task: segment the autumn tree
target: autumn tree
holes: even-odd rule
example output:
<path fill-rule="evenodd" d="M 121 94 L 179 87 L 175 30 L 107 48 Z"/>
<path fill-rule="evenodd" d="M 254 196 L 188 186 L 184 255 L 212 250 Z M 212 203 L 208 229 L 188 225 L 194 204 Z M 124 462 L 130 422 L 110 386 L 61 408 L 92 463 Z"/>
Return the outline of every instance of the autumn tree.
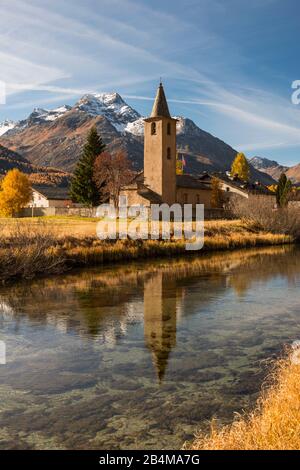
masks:
<path fill-rule="evenodd" d="M 0 196 L 0 213 L 4 216 L 11 217 L 16 214 L 30 202 L 32 196 L 32 192 L 30 182 L 26 175 L 17 169 L 14 169 L 9 171 L 2 181 L 1 183 Z"/>
<path fill-rule="evenodd" d="M 79 203 L 84 204 L 90 207 L 97 206 L 101 201 L 99 191 L 93 178 L 94 170 L 94 166 L 97 156 L 101 154 L 105 150 L 105 146 L 100 136 L 98 135 L 96 127 L 93 127 L 88 134 L 87 141 L 85 145 L 81 156 L 77 164 L 71 184 L 70 194 L 73 201 Z"/>
<path fill-rule="evenodd" d="M 244 154 L 239 152 L 236 156 L 231 168 L 231 175 L 232 177 L 237 176 L 240 180 L 248 182 L 249 181 L 250 173 L 250 169 L 249 164 Z"/>
<path fill-rule="evenodd" d="M 119 197 L 121 187 L 129 182 L 133 175 L 131 164 L 126 153 L 122 149 L 113 154 L 108 152 L 104 152 L 97 157 L 94 166 L 94 180 L 102 199 L 107 199 L 111 198 L 115 206 L 118 207 Z"/>
<path fill-rule="evenodd" d="M 214 208 L 222 208 L 223 206 L 224 200 L 223 193 L 220 180 L 216 177 L 213 177 L 211 183 L 211 190 L 212 188 L 211 195 L 211 207 Z"/>
<path fill-rule="evenodd" d="M 278 206 L 279 207 L 283 207 L 287 205 L 289 196 L 292 188 L 292 184 L 290 180 L 287 177 L 285 173 L 282 173 L 279 179 L 276 191 L 276 202 Z"/>

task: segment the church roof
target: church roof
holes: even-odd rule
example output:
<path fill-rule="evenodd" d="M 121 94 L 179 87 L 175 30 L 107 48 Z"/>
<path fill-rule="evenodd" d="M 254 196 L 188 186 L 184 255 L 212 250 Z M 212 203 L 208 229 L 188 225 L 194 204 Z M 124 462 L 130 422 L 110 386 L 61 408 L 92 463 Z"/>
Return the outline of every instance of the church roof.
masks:
<path fill-rule="evenodd" d="M 192 175 L 186 174 L 182 175 L 176 175 L 176 183 L 177 187 L 185 188 L 190 189 L 199 189 L 210 190 L 211 188 L 210 183 L 208 184 L 204 182 L 203 182 L 196 177 Z"/>
<path fill-rule="evenodd" d="M 151 118 L 158 117 L 164 117 L 171 118 L 164 90 L 162 83 L 160 83 L 155 100 L 152 111 L 151 116 Z"/>

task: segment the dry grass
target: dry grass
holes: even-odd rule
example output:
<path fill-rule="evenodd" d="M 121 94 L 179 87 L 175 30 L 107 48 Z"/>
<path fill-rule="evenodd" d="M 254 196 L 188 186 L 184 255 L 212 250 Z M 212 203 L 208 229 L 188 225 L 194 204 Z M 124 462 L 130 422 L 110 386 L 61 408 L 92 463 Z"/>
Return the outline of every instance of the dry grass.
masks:
<path fill-rule="evenodd" d="M 189 449 L 196 450 L 300 450 L 300 365 L 296 364 L 294 359 L 295 351 L 290 353 L 288 359 L 279 360 L 271 377 L 271 385 L 264 390 L 254 411 L 243 416 L 237 416 L 233 424 L 219 428 L 214 420 L 211 424 L 211 430 L 209 435 L 199 435 Z"/>
<path fill-rule="evenodd" d="M 61 272 L 65 266 L 65 259 L 62 253 L 58 253 L 56 249 L 57 243 L 57 238 L 55 232 L 41 224 L 34 226 L 15 223 L 13 226 L 6 227 L 1 231 L 0 242 L 0 281 L 4 282 L 11 279 L 20 278 L 30 279 L 39 274 L 53 274 Z"/>
<path fill-rule="evenodd" d="M 147 258 L 199 255 L 208 251 L 222 250 L 271 245 L 281 245 L 290 243 L 294 240 L 285 234 L 280 235 L 257 231 L 255 225 L 246 225 L 239 221 L 214 221 L 205 223 L 205 247 L 199 252 L 187 252 L 185 240 L 155 241 L 134 241 L 130 240 L 102 241 L 96 238 L 96 221 L 76 220 L 71 221 L 79 228 L 80 235 L 74 235 L 73 225 L 69 221 L 68 234 L 65 229 L 66 221 L 28 219 L 30 220 L 11 221 L 7 224 L 0 223 L 0 280 L 5 281 L 17 278 L 25 278 L 29 279 L 42 274 L 50 274 L 62 272 L 77 266 L 87 266 Z M 64 228 L 60 228 L 62 223 Z"/>

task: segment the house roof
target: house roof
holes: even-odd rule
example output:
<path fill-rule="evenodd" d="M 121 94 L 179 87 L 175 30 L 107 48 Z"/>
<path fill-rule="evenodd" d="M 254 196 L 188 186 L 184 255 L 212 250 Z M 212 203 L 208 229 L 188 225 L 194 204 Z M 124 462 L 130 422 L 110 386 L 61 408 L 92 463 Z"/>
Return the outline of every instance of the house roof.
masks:
<path fill-rule="evenodd" d="M 177 175 L 176 178 L 176 183 L 177 187 L 185 188 L 198 189 L 210 190 L 211 189 L 210 185 L 210 181 L 208 184 L 193 176 L 188 174 L 183 174 L 185 175 Z"/>
<path fill-rule="evenodd" d="M 60 187 L 54 187 L 44 186 L 34 185 L 33 184 L 32 189 L 36 191 L 49 200 L 70 200 L 69 189 L 70 188 Z"/>
<path fill-rule="evenodd" d="M 218 178 L 222 182 L 230 186 L 238 189 L 243 192 L 247 193 L 260 194 L 271 195 L 275 195 L 268 188 L 259 182 L 254 182 L 256 183 L 242 181 L 237 178 L 233 178 L 224 173 L 214 173 L 210 174 L 206 172 L 198 176 L 199 180 L 208 182 L 214 177 Z"/>
<path fill-rule="evenodd" d="M 171 118 L 164 90 L 162 83 L 160 83 L 155 100 L 152 111 L 151 116 L 151 118 L 160 117 L 164 117 Z"/>

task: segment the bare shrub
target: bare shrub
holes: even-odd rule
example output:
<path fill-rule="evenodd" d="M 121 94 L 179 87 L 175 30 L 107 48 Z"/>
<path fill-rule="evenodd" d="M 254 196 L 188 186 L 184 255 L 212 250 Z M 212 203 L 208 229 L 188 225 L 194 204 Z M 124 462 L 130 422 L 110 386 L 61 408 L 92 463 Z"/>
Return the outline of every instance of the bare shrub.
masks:
<path fill-rule="evenodd" d="M 3 233 L 0 239 L 0 279 L 3 281 L 13 278 L 21 278 L 30 279 L 39 274 L 52 274 L 61 272 L 64 268 L 65 259 L 59 247 L 55 233 L 50 228 L 43 224 L 33 224 L 23 222 L 12 224 L 8 230 Z"/>
<path fill-rule="evenodd" d="M 293 207 L 289 207 L 275 208 L 275 202 L 273 197 L 263 196 L 250 196 L 249 199 L 243 198 L 237 198 L 231 201 L 231 209 L 235 216 L 243 220 L 243 222 L 254 227 L 256 226 L 258 230 L 265 230 L 273 233 L 290 235 L 296 240 L 300 240 L 300 209 Z"/>

